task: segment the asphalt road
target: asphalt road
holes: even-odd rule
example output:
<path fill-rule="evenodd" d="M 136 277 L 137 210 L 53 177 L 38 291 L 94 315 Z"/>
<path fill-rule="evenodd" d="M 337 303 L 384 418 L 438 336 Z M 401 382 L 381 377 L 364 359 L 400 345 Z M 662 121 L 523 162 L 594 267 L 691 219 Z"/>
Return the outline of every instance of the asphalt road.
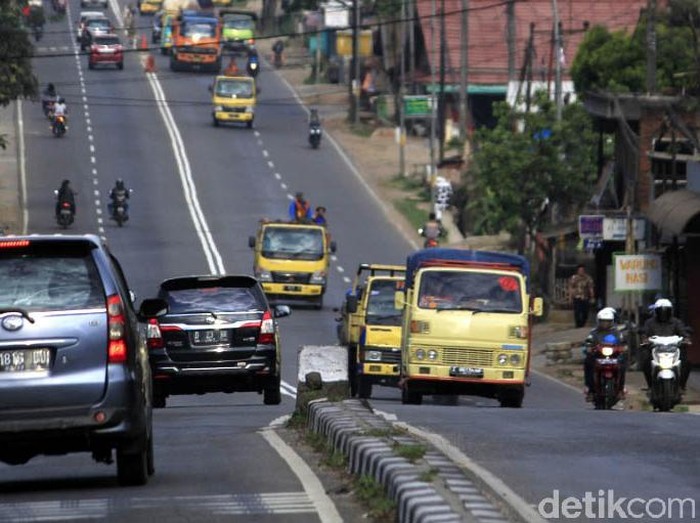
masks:
<path fill-rule="evenodd" d="M 63 178 L 70 178 L 78 191 L 78 216 L 72 231 L 105 235 L 139 298 L 150 296 L 163 278 L 191 273 L 252 273 L 252 254 L 246 245 L 260 218 L 285 218 L 290 195 L 301 189 L 313 204 L 327 206 L 332 237 L 338 244 L 323 311 L 295 308 L 291 317 L 282 319 L 283 380 L 295 386 L 297 346 L 335 343 L 335 312 L 359 262 L 402 262 L 411 247 L 386 220 L 381 208 L 327 140 L 314 152 L 306 143 L 306 114 L 274 72 L 264 69 L 258 78 L 261 91 L 254 129 L 211 126 L 208 86 L 213 78 L 205 73 L 170 73 L 165 58 L 156 53 L 157 74 L 146 77 L 135 52 L 128 55 L 125 70 L 87 70 L 85 57 L 80 57 L 80 70 L 73 55 L 73 35 L 66 21 L 52 23 L 39 45 L 38 55 L 53 52 L 64 56 L 34 60 L 41 84 L 52 80 L 69 103 L 69 130 L 65 139 L 52 138 L 38 105 L 25 104 L 29 232 L 60 232 L 53 220 L 53 190 Z M 126 489 L 117 486 L 114 468 L 95 464 L 85 455 L 36 459 L 21 467 L 0 466 L 0 521 L 29 521 L 85 518 L 136 522 L 164 518 L 174 521 L 230 521 L 233 514 L 241 521 L 312 521 L 315 510 L 296 475 L 259 434 L 271 421 L 293 410 L 293 399 L 287 394 L 279 407 L 266 407 L 256 394 L 214 395 L 173 398 L 167 409 L 155 411 L 156 474 L 146 488 Z M 700 429 L 700 417 L 690 415 L 592 411 L 577 392 L 535 374 L 522 410 L 501 409 L 488 400 L 464 398 L 452 406 L 427 398 L 422 406 L 401 406 L 397 390 L 376 387 L 372 405 L 404 421 L 442 435 L 478 463 L 498 475 L 526 501 L 535 506 L 555 492 L 580 499 L 612 488 L 616 497 L 700 499 L 700 459 L 692 446 Z M 108 190 L 119 176 L 133 189 L 129 223 L 121 229 L 105 218 Z M 161 89 L 168 106 L 159 107 L 153 95 Z M 77 16 L 77 2 L 71 2 L 72 18 Z M 171 116 L 175 126 L 163 123 Z"/>

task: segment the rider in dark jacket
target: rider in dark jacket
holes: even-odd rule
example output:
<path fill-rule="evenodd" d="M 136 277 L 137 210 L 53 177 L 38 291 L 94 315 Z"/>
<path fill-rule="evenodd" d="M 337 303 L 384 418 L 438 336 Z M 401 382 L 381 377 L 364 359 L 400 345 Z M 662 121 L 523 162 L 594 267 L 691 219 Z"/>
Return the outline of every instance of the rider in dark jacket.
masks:
<path fill-rule="evenodd" d="M 121 179 L 117 179 L 114 186 L 111 190 L 109 196 L 111 201 L 108 207 L 109 209 L 110 216 L 113 216 L 114 205 L 119 201 L 123 202 L 125 213 L 128 212 L 128 200 L 130 197 L 130 191 L 126 187 L 124 181 Z"/>
<path fill-rule="evenodd" d="M 65 179 L 62 183 L 58 190 L 57 199 L 55 209 L 55 213 L 58 217 L 62 203 L 67 202 L 71 205 L 71 209 L 74 216 L 76 213 L 75 196 L 71 186 L 69 180 Z"/>
<path fill-rule="evenodd" d="M 685 389 L 690 372 L 690 364 L 687 357 L 687 344 L 689 340 L 690 331 L 686 325 L 679 319 L 673 316 L 673 307 L 671 301 L 667 299 L 661 298 L 656 301 L 653 308 L 654 315 L 646 321 L 641 331 L 644 341 L 640 347 L 640 360 L 645 378 L 647 383 L 647 387 L 651 387 L 651 362 L 652 358 L 651 347 L 651 343 L 647 340 L 653 336 L 682 336 L 685 342 L 679 347 L 681 364 L 680 388 Z"/>
<path fill-rule="evenodd" d="M 584 342 L 585 349 L 584 372 L 584 376 L 587 400 L 591 401 L 594 384 L 594 369 L 596 356 L 592 349 L 601 344 L 610 343 L 614 345 L 626 345 L 626 340 L 624 334 L 616 327 L 616 311 L 611 307 L 607 307 L 600 310 L 596 317 L 596 327 L 592 329 Z M 626 367 L 626 362 L 623 354 L 621 365 L 621 386 L 623 390 L 625 385 Z"/>

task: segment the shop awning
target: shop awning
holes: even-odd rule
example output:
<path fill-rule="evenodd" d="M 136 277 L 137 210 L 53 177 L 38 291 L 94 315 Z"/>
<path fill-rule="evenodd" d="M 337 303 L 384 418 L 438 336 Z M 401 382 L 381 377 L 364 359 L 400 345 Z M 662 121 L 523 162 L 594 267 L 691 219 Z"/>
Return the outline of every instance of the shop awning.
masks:
<path fill-rule="evenodd" d="M 693 220 L 696 216 L 700 216 L 700 193 L 688 190 L 667 191 L 652 202 L 648 212 L 649 218 L 665 235 L 678 236 L 689 233 L 700 233 L 699 220 Z M 687 226 L 693 222 L 691 227 Z"/>

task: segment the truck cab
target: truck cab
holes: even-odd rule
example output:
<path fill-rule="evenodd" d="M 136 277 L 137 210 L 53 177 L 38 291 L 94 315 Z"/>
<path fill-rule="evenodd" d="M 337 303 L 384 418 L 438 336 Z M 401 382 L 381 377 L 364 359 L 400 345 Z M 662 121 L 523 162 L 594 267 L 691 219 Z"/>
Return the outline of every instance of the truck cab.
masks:
<path fill-rule="evenodd" d="M 210 89 L 212 94 L 212 113 L 213 125 L 217 126 L 221 123 L 245 123 L 248 128 L 253 128 L 257 90 L 255 80 L 247 76 L 222 76 L 216 77 L 213 85 Z"/>
<path fill-rule="evenodd" d="M 404 286 L 404 276 L 380 276 L 369 276 L 362 298 L 363 317 L 361 322 L 355 360 L 354 372 L 350 379 L 355 381 L 350 390 L 355 390 L 360 398 L 371 398 L 373 385 L 389 386 L 394 387 L 398 385 L 401 356 L 402 307 L 396 307 L 394 296 L 397 291 L 402 291 Z"/>
<path fill-rule="evenodd" d="M 172 30 L 172 46 L 170 50 L 170 67 L 173 72 L 186 68 L 197 70 L 208 70 L 218 73 L 221 68 L 221 52 L 220 48 L 221 32 L 221 25 L 218 17 L 204 11 L 183 10 L 173 23 Z"/>
<path fill-rule="evenodd" d="M 231 9 L 220 9 L 219 14 L 222 21 L 222 39 L 224 47 L 232 51 L 245 51 L 255 44 L 255 31 L 257 19 L 257 14 L 251 11 Z"/>
<path fill-rule="evenodd" d="M 405 290 L 396 294 L 396 305 L 403 305 L 402 358 L 400 377 L 402 385 L 402 402 L 406 404 L 420 404 L 424 394 L 471 395 L 497 399 L 503 407 L 521 407 L 529 374 L 532 317 L 542 314 L 542 299 L 531 297 L 529 263 L 522 256 L 496 252 L 433 248 L 419 251 L 408 257 Z"/>
<path fill-rule="evenodd" d="M 357 377 L 358 371 L 358 348 L 362 331 L 366 321 L 367 291 L 369 281 L 373 278 L 381 276 L 399 279 L 403 279 L 405 272 L 405 267 L 401 265 L 396 265 L 360 263 L 351 286 L 347 291 L 341 310 L 341 315 L 338 319 L 337 335 L 340 344 L 348 347 L 348 359 L 349 379 L 352 395 L 357 394 L 359 381 Z"/>
<path fill-rule="evenodd" d="M 254 275 L 261 282 L 263 289 L 270 300 L 274 302 L 302 301 L 311 303 L 318 309 L 323 308 L 323 298 L 325 293 L 330 263 L 330 255 L 336 251 L 336 243 L 331 241 L 325 226 L 294 222 L 272 221 L 261 221 L 256 236 L 249 237 L 249 247 L 254 250 Z"/>

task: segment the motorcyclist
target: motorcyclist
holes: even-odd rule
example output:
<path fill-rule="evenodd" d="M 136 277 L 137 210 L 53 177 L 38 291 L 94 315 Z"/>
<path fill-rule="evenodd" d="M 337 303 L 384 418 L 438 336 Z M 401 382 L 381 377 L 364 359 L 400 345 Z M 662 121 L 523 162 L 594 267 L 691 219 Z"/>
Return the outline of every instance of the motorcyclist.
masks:
<path fill-rule="evenodd" d="M 54 105 L 53 112 L 55 117 L 62 116 L 67 117 L 67 108 L 64 97 L 58 97 Z"/>
<path fill-rule="evenodd" d="M 426 238 L 424 243 L 424 247 L 428 247 L 432 243 L 437 244 L 439 239 L 445 235 L 445 230 L 440 221 L 436 217 L 435 212 L 430 212 L 428 220 L 419 231 L 422 236 Z"/>
<path fill-rule="evenodd" d="M 251 47 L 248 52 L 248 56 L 247 60 L 246 69 L 249 75 L 255 77 L 259 71 L 260 64 L 259 63 L 259 59 L 257 51 L 254 47 Z"/>
<path fill-rule="evenodd" d="M 115 186 L 111 190 L 109 196 L 111 201 L 108 206 L 110 217 L 113 216 L 114 209 L 115 203 L 121 202 L 124 207 L 125 214 L 128 213 L 128 207 L 129 209 L 128 200 L 130 197 L 130 191 L 126 187 L 123 179 L 118 179 L 115 182 Z"/>
<path fill-rule="evenodd" d="M 42 93 L 42 105 L 45 112 L 51 110 L 56 101 L 57 95 L 56 89 L 53 83 L 49 83 L 46 88 Z"/>
<path fill-rule="evenodd" d="M 68 179 L 64 179 L 61 184 L 58 190 L 57 195 L 57 199 L 55 209 L 55 213 L 57 217 L 60 212 L 61 206 L 64 202 L 68 202 L 70 204 L 73 215 L 76 215 L 75 195 Z"/>
<path fill-rule="evenodd" d="M 596 320 L 596 327 L 592 329 L 584 342 L 585 355 L 584 366 L 584 375 L 586 400 L 591 401 L 593 396 L 594 380 L 594 369 L 596 356 L 593 349 L 600 344 L 626 345 L 626 340 L 624 334 L 618 328 L 616 324 L 616 310 L 610 306 L 602 309 L 597 313 Z M 620 363 L 621 377 L 621 386 L 624 392 L 626 369 L 626 359 L 623 352 Z"/>
<path fill-rule="evenodd" d="M 294 200 L 290 203 L 288 211 L 289 215 L 291 221 L 304 222 L 309 221 L 313 219 L 313 213 L 309 202 L 304 198 L 304 194 L 301 192 L 297 192 Z"/>
<path fill-rule="evenodd" d="M 681 390 L 685 390 L 690 371 L 690 364 L 687 357 L 687 348 L 690 332 L 687 326 L 679 319 L 673 316 L 673 306 L 671 301 L 661 297 L 654 304 L 652 317 L 646 320 L 641 331 L 643 341 L 640 347 L 640 360 L 647 385 L 650 389 L 652 380 L 651 372 L 652 350 L 652 345 L 648 338 L 655 336 L 683 336 L 684 342 L 679 346 L 681 366 L 680 386 Z"/>

